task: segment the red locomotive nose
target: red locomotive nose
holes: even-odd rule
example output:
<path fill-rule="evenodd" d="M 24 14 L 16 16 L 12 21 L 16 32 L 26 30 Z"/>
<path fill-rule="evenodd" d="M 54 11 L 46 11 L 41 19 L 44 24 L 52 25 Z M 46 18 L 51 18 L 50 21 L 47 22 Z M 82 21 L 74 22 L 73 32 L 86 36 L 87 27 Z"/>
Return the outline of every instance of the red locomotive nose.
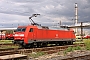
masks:
<path fill-rule="evenodd" d="M 22 40 L 24 37 L 24 33 L 22 34 L 23 33 L 18 33 L 14 35 L 14 39 L 18 39 Z"/>

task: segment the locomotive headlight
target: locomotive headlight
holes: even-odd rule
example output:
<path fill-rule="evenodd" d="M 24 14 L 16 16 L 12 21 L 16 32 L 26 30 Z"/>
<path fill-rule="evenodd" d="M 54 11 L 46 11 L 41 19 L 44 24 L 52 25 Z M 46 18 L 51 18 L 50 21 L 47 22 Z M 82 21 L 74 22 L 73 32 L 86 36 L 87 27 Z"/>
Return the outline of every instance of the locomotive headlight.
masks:
<path fill-rule="evenodd" d="M 20 36 L 17 34 L 13 35 L 16 36 Z"/>
<path fill-rule="evenodd" d="M 24 34 L 20 34 L 20 36 L 24 36 Z"/>
<path fill-rule="evenodd" d="M 8 36 L 10 36 L 9 34 Z"/>

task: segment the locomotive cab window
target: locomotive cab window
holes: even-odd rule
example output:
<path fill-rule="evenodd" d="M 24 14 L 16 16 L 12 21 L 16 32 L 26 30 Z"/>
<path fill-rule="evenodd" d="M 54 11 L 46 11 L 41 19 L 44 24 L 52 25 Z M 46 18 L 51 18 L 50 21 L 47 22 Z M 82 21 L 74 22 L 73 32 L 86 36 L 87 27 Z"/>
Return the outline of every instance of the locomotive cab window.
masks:
<path fill-rule="evenodd" d="M 33 28 L 30 28 L 29 32 L 33 32 Z"/>
<path fill-rule="evenodd" d="M 26 28 L 18 28 L 14 31 L 17 32 L 25 32 Z"/>

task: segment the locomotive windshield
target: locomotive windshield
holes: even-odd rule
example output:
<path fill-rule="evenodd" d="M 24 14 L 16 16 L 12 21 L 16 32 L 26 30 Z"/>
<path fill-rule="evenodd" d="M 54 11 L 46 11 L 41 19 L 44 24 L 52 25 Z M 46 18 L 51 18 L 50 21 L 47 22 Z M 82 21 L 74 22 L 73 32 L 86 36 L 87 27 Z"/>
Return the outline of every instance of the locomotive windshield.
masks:
<path fill-rule="evenodd" d="M 17 28 L 16 32 L 25 32 L 26 28 Z"/>

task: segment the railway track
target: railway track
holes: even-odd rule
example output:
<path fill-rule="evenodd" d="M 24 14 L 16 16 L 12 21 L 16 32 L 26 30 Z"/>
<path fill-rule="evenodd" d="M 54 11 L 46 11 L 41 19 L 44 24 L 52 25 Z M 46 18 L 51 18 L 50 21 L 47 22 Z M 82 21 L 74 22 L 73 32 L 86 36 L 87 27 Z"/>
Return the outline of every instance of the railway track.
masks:
<path fill-rule="evenodd" d="M 42 52 L 50 54 L 54 53 L 65 50 L 65 49 L 69 47 L 81 46 L 81 47 L 86 45 L 84 44 L 78 44 L 76 45 L 72 45 L 60 46 L 47 47 L 39 48 L 32 48 L 28 49 L 20 48 L 12 49 L 8 50 L 10 49 L 6 50 L 0 51 L 0 56 L 4 55 L 15 54 L 15 53 L 26 54 L 34 52 Z"/>
<path fill-rule="evenodd" d="M 60 46 L 47 47 L 42 48 L 38 48 L 26 49 L 20 49 L 20 52 L 23 53 L 27 53 L 38 52 L 42 52 L 50 54 L 55 53 L 61 51 L 63 51 L 69 47 L 74 47 L 79 46 L 84 47 L 86 45 L 84 44 L 78 44 L 76 45 L 72 45 Z"/>
<path fill-rule="evenodd" d="M 69 55 L 63 56 L 59 56 L 51 58 L 45 59 L 42 60 L 46 60 L 90 60 L 90 51 L 81 51 L 78 53 L 73 53 Z M 42 59 L 35 59 L 37 60 L 41 60 Z"/>

